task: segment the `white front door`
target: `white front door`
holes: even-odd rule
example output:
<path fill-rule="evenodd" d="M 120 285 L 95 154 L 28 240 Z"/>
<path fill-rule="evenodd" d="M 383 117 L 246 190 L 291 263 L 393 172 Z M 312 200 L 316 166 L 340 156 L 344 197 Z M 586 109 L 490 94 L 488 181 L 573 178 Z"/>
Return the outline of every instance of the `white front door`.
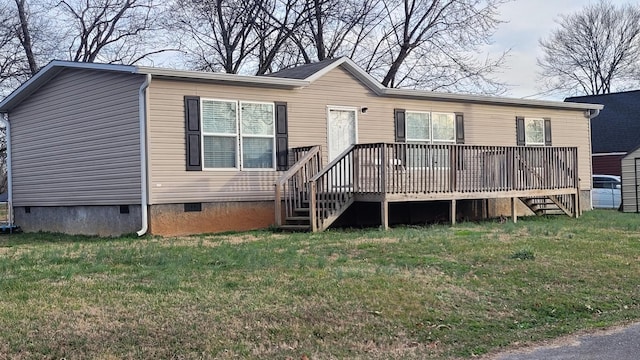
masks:
<path fill-rule="evenodd" d="M 357 110 L 354 108 L 340 107 L 328 107 L 328 130 L 327 134 L 328 150 L 328 161 L 331 162 L 351 146 L 357 142 Z M 328 186 L 334 191 L 340 190 L 346 191 L 352 187 L 352 170 L 350 170 L 351 156 L 349 155 L 344 158 L 344 164 L 334 168 L 333 173 L 329 178 Z"/>
<path fill-rule="evenodd" d="M 329 107 L 328 112 L 328 161 L 330 162 L 347 149 L 351 145 L 357 142 L 356 130 L 357 118 L 357 108 Z"/>

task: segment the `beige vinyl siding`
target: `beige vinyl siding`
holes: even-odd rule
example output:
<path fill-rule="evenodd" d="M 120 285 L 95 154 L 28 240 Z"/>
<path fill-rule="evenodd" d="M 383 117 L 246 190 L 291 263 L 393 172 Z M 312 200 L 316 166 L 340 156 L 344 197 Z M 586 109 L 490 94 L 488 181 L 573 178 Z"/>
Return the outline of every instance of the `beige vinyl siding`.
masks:
<path fill-rule="evenodd" d="M 368 107 L 367 114 L 357 113 L 358 143 L 391 142 L 395 141 L 394 126 L 394 109 L 399 108 L 416 111 L 463 112 L 465 117 L 465 143 L 473 145 L 491 145 L 516 146 L 515 116 L 547 117 L 552 119 L 553 146 L 578 146 L 580 159 L 579 169 L 581 179 L 590 179 L 591 170 L 590 159 L 589 121 L 583 115 L 582 110 L 558 110 L 540 109 L 508 105 L 503 106 L 387 97 L 378 97 L 343 68 L 337 67 L 304 89 L 280 90 L 155 79 L 151 82 L 149 112 L 150 180 L 150 200 L 152 204 L 188 202 L 269 200 L 273 199 L 273 185 L 279 174 L 274 171 L 216 171 L 186 172 L 185 166 L 184 113 L 184 96 L 199 96 L 203 98 L 256 101 L 283 101 L 288 103 L 289 147 L 322 144 L 325 163 L 327 152 L 327 106 Z M 582 181 L 581 189 L 590 189 L 590 181 Z"/>
<path fill-rule="evenodd" d="M 621 162 L 621 168 L 622 192 L 623 212 L 636 212 L 640 209 L 637 198 L 640 194 L 635 193 L 640 189 L 635 186 L 640 184 L 640 162 L 639 167 L 636 171 L 636 158 L 640 158 L 640 147 L 624 157 Z"/>
<path fill-rule="evenodd" d="M 12 144 L 13 197 L 15 206 L 55 206 L 140 204 L 140 167 L 138 101 L 138 89 L 145 78 L 136 75 L 89 70 L 66 69 L 37 91 L 10 113 Z"/>

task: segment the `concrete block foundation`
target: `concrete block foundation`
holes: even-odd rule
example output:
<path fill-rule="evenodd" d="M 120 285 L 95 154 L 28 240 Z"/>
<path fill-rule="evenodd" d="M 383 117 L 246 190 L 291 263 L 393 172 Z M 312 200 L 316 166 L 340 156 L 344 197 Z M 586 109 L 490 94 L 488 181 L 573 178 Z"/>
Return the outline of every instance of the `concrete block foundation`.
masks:
<path fill-rule="evenodd" d="M 14 207 L 14 223 L 26 232 L 55 232 L 79 235 L 117 236 L 138 231 L 141 227 L 141 205 L 126 205 L 124 206 L 84 206 L 18 207 Z M 126 209 L 127 213 L 123 213 Z"/>

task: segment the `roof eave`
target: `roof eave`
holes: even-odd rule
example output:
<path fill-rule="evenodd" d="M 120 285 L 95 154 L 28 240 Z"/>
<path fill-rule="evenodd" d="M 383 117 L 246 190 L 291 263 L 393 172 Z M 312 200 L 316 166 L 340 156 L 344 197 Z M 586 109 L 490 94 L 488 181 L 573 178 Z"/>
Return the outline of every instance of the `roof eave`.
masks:
<path fill-rule="evenodd" d="M 261 76 L 252 76 L 221 73 L 207 73 L 195 71 L 191 71 L 164 69 L 148 67 L 138 67 L 139 72 L 145 74 L 150 74 L 155 78 L 159 78 L 188 81 L 234 84 L 244 86 L 255 86 L 271 88 L 290 89 L 302 88 L 307 86 L 311 83 L 306 80 L 280 78 Z"/>
<path fill-rule="evenodd" d="M 387 96 L 408 98 L 425 99 L 441 101 L 460 101 L 473 103 L 530 107 L 563 109 L 584 110 L 600 110 L 605 107 L 600 104 L 576 103 L 554 101 L 536 100 L 498 97 L 464 94 L 457 94 L 433 92 L 417 90 L 390 88 L 386 88 L 382 90 L 382 94 Z"/>

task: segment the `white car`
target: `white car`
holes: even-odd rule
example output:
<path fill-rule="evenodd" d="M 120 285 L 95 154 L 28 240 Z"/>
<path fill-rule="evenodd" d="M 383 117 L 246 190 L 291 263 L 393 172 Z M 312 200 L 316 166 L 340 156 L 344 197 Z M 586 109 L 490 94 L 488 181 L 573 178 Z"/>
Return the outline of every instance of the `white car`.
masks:
<path fill-rule="evenodd" d="M 619 209 L 621 202 L 621 180 L 619 176 L 611 175 L 592 175 L 593 184 L 592 189 L 592 204 L 593 208 L 608 208 Z"/>

